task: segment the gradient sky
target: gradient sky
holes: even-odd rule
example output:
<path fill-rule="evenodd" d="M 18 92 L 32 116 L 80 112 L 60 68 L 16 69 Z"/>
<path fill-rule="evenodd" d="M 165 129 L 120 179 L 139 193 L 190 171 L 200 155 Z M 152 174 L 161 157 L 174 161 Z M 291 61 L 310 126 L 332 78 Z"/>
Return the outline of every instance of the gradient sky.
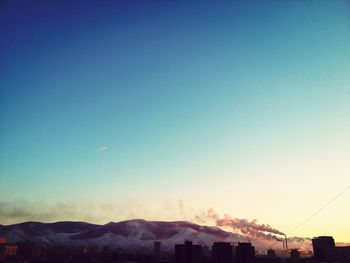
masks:
<path fill-rule="evenodd" d="M 0 2 L 0 223 L 7 224 L 28 220 L 85 220 L 103 223 L 136 217 L 163 220 L 191 219 L 198 213 L 209 208 L 241 218 L 255 219 L 287 232 L 350 185 L 350 129 L 349 2 L 344 0 L 290 1 L 74 1 L 29 1 L 5 0 Z M 350 242 L 350 190 L 293 234 L 301 236 L 333 235 L 337 241 Z"/>

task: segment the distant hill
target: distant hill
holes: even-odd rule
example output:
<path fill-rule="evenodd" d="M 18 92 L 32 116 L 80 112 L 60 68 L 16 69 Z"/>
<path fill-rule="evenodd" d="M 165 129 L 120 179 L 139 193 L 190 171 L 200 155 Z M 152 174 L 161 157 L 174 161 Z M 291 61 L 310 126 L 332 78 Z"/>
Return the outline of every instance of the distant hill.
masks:
<path fill-rule="evenodd" d="M 111 222 L 104 225 L 100 225 L 81 222 L 73 222 L 67 221 L 51 223 L 29 222 L 5 226 L 0 224 L 0 236 L 6 237 L 9 242 L 15 242 L 29 240 L 42 244 L 73 245 L 93 245 L 102 246 L 106 245 L 112 248 L 116 248 L 126 250 L 147 250 L 152 249 L 154 240 L 158 240 L 162 241 L 162 249 L 167 250 L 172 250 L 175 244 L 183 243 L 186 240 L 192 240 L 194 243 L 210 247 L 214 241 L 225 241 L 235 243 L 248 241 L 248 238 L 242 235 L 226 231 L 214 226 L 203 226 L 185 221 L 176 221 L 172 222 L 158 221 L 148 221 L 139 219 L 117 222 Z M 257 249 L 263 249 L 270 245 L 273 241 L 269 240 L 253 239 L 249 239 Z M 290 242 L 297 242 L 294 246 L 301 247 L 299 246 L 311 245 L 305 239 L 299 238 L 294 240 L 291 238 Z"/>

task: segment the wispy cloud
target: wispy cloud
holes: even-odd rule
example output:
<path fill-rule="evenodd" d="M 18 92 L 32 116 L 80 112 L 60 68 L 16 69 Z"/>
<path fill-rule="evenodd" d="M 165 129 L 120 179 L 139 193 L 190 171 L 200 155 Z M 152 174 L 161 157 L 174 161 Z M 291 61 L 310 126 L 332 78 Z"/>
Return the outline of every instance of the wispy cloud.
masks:
<path fill-rule="evenodd" d="M 105 145 L 97 149 L 98 152 L 103 151 L 109 148 L 107 147 L 109 146 Z"/>
<path fill-rule="evenodd" d="M 145 200 L 141 198 L 127 198 L 125 199 L 110 201 L 94 201 L 82 200 L 78 201 L 68 200 L 58 202 L 32 201 L 26 200 L 0 201 L 0 224 L 10 224 L 27 221 L 55 222 L 56 221 L 83 221 L 103 224 L 112 221 L 118 221 L 136 218 L 141 218 L 149 220 L 185 220 L 190 217 L 183 214 L 189 209 L 182 201 L 172 200 L 166 200 L 156 204 L 155 200 Z"/>

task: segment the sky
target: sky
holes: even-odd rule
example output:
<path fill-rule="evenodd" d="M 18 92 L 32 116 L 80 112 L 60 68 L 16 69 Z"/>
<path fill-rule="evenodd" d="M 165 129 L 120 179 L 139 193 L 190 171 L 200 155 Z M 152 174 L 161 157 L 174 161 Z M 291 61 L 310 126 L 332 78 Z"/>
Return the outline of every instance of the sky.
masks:
<path fill-rule="evenodd" d="M 197 214 L 213 209 L 218 213 L 268 224 L 284 232 L 290 231 L 350 185 L 350 78 L 349 1 L 341 0 L 191 1 L 154 0 L 148 1 L 31 1 L 5 0 L 0 3 L 0 224 L 10 224 L 30 220 L 49 222 L 60 220 L 82 220 L 99 223 L 137 218 L 157 220 L 192 220 Z M 325 234 L 333 235 L 338 242 L 350 242 L 350 191 L 346 191 L 336 200 L 291 234 L 297 236 L 311 237 Z"/>

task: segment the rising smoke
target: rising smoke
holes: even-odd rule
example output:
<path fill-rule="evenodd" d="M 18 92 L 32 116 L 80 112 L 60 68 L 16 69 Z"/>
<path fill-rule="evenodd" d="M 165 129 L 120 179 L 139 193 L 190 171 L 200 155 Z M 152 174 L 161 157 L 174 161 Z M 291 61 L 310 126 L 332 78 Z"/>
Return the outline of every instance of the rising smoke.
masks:
<path fill-rule="evenodd" d="M 209 222 L 215 222 L 216 226 L 221 227 L 226 227 L 230 228 L 235 232 L 239 232 L 249 237 L 257 238 L 261 239 L 274 240 L 283 241 L 277 235 L 284 235 L 284 233 L 274 228 L 267 224 L 259 224 L 256 219 L 250 221 L 246 219 L 242 219 L 231 217 L 230 215 L 226 214 L 222 217 L 212 209 L 210 209 L 206 212 L 196 216 L 195 220 L 202 223 Z"/>

